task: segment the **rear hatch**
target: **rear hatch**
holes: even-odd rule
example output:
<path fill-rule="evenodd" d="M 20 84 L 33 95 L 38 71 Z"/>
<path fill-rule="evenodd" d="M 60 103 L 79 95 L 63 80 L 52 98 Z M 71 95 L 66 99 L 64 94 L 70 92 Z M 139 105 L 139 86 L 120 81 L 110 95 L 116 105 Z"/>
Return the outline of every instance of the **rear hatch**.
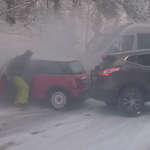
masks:
<path fill-rule="evenodd" d="M 89 86 L 89 78 L 84 68 L 79 61 L 71 61 L 73 62 L 68 62 L 67 64 L 69 71 L 71 75 L 71 80 L 73 88 L 77 89 L 81 89 L 86 88 Z"/>
<path fill-rule="evenodd" d="M 97 66 L 96 65 L 95 69 L 92 70 L 90 75 L 91 79 L 91 84 L 95 84 L 102 83 L 104 79 L 104 77 L 111 75 L 111 73 L 119 70 L 121 68 L 115 67 L 115 68 L 110 66 L 114 65 L 113 64 L 118 58 L 118 56 L 112 55 L 106 55 L 102 57 L 103 61 Z"/>

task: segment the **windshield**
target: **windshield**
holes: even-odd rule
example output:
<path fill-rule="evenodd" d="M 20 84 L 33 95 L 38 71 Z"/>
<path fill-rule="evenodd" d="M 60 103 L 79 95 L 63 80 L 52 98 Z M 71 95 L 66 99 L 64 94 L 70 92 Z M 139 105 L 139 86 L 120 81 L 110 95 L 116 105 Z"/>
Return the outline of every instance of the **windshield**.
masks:
<path fill-rule="evenodd" d="M 69 62 L 68 64 L 72 74 L 78 74 L 85 73 L 85 71 L 83 67 L 80 63 L 79 61 L 75 61 L 73 62 Z"/>
<path fill-rule="evenodd" d="M 113 41 L 111 40 L 115 40 L 113 39 L 118 35 L 110 34 L 106 34 L 108 35 L 98 36 L 98 37 L 93 39 L 90 43 L 88 49 L 89 50 L 93 52 L 94 51 L 102 51 Z"/>
<path fill-rule="evenodd" d="M 116 36 L 117 35 L 108 34 L 110 35 L 105 35 L 103 39 L 103 40 L 100 41 L 97 45 L 96 49 L 98 49 L 102 51 L 113 41 Z"/>
<path fill-rule="evenodd" d="M 111 32 L 106 34 L 98 35 L 100 36 L 95 37 L 90 41 L 88 46 L 90 47 L 86 48 L 91 51 L 102 51 L 116 38 L 123 30 L 129 26 L 130 25 L 125 25 L 121 26 L 115 29 Z"/>

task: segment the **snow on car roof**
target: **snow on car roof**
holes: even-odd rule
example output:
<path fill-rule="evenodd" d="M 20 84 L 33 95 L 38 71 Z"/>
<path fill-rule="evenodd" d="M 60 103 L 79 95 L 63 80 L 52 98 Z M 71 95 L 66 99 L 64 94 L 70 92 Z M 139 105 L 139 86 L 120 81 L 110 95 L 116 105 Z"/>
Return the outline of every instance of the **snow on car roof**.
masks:
<path fill-rule="evenodd" d="M 50 61 L 54 61 L 67 62 L 78 60 L 73 58 L 67 57 L 63 57 L 57 56 L 47 55 L 49 56 L 45 55 L 47 56 L 41 56 L 43 55 L 39 56 L 33 55 L 32 60 L 41 60 Z"/>

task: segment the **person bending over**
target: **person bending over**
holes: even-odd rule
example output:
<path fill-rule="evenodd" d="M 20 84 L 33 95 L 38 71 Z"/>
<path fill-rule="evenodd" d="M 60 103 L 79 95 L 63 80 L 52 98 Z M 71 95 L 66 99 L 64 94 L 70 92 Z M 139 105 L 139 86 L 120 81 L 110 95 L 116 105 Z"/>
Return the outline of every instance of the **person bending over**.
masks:
<path fill-rule="evenodd" d="M 33 54 L 33 52 L 29 50 L 27 50 L 23 55 L 17 56 L 13 59 L 8 68 L 9 74 L 12 79 L 12 80 L 16 85 L 18 89 L 18 91 L 17 96 L 15 101 L 15 105 L 22 104 L 27 104 L 28 100 L 29 91 L 29 87 L 27 83 L 24 81 L 23 76 L 28 66 L 29 61 L 31 58 Z"/>

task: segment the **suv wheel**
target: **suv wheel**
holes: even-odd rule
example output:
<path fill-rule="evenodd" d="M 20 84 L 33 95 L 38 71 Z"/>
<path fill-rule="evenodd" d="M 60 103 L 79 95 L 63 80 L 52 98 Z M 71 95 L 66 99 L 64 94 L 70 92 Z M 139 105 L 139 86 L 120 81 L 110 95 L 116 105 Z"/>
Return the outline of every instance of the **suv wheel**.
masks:
<path fill-rule="evenodd" d="M 65 110 L 67 108 L 68 102 L 68 96 L 64 91 L 58 90 L 54 90 L 56 91 L 51 92 L 49 99 L 49 101 L 52 107 L 57 110 Z"/>
<path fill-rule="evenodd" d="M 144 105 L 144 97 L 142 93 L 136 88 L 128 88 L 124 90 L 121 94 L 118 101 L 118 105 L 121 112 L 122 113 L 127 114 L 125 115 L 135 116 L 140 114 L 142 109 Z"/>

